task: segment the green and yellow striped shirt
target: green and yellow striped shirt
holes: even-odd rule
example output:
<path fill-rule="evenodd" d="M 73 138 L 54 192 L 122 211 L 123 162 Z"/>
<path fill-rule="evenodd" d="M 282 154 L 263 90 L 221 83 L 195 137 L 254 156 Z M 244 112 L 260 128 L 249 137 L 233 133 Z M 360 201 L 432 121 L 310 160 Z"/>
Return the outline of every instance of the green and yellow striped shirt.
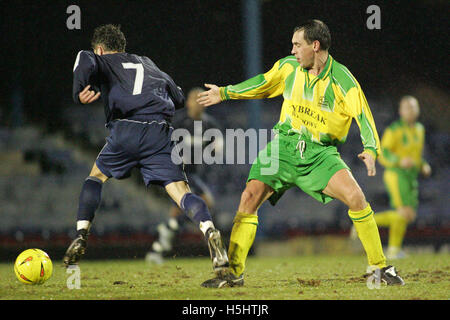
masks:
<path fill-rule="evenodd" d="M 325 145 L 337 145 L 345 142 L 352 120 L 355 119 L 360 129 L 360 134 L 364 150 L 369 152 L 376 158 L 380 150 L 380 142 L 371 112 L 363 92 L 359 84 L 347 68 L 336 61 L 329 55 L 323 71 L 317 76 L 313 76 L 301 67 L 294 56 L 289 56 L 279 60 L 275 63 L 271 70 L 235 85 L 220 87 L 221 100 L 236 99 L 247 99 L 270 98 L 283 95 L 284 100 L 279 121 L 274 128 L 280 133 L 286 135 L 301 135 L 308 140 Z"/>

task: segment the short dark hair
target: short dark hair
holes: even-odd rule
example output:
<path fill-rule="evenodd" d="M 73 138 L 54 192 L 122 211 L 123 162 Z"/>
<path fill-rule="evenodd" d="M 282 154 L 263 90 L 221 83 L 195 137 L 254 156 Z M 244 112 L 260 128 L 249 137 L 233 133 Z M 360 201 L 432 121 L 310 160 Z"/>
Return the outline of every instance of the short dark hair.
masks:
<path fill-rule="evenodd" d="M 331 45 L 331 35 L 329 29 L 325 23 L 319 20 L 315 19 L 313 20 L 309 20 L 294 29 L 294 33 L 298 31 L 304 31 L 304 38 L 307 42 L 309 44 L 316 40 L 320 42 L 320 48 L 323 50 L 328 50 Z"/>
<path fill-rule="evenodd" d="M 98 45 L 103 45 L 106 51 L 111 51 L 124 52 L 126 45 L 126 41 L 125 37 L 123 33 L 120 29 L 120 25 L 116 26 L 111 24 L 108 24 L 97 27 L 94 31 L 93 38 L 92 36 L 91 44 L 94 49 Z"/>

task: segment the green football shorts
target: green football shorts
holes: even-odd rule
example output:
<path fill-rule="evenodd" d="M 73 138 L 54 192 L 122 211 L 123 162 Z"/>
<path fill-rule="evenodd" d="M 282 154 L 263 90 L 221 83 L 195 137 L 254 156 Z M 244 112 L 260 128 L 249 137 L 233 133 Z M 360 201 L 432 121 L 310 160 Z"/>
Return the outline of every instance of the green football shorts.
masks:
<path fill-rule="evenodd" d="M 384 171 L 383 179 L 387 190 L 389 195 L 391 207 L 397 209 L 406 206 L 416 209 L 418 205 L 418 183 L 417 179 L 418 175 L 417 171 L 413 170 L 408 170 L 396 168 L 389 168 Z"/>
<path fill-rule="evenodd" d="M 252 165 L 247 181 L 254 180 L 260 181 L 268 185 L 274 190 L 274 194 L 268 199 L 273 206 L 281 198 L 285 191 L 295 186 L 299 187 L 303 191 L 322 203 L 327 203 L 334 198 L 322 193 L 332 176 L 338 171 L 342 169 L 349 169 L 340 156 L 335 146 L 326 146 L 311 142 L 299 139 L 299 135 L 291 136 L 286 136 L 278 134 L 272 141 L 268 143 L 265 149 L 261 150 Z"/>

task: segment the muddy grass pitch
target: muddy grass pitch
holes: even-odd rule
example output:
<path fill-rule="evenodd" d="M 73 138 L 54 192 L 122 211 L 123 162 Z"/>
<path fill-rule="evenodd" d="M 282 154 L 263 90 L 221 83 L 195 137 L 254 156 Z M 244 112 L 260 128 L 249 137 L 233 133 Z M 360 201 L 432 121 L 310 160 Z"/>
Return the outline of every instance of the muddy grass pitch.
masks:
<path fill-rule="evenodd" d="M 360 300 L 397 299 L 405 300 L 416 299 L 433 299 L 446 300 L 450 298 L 450 254 L 414 254 L 402 260 L 395 261 L 395 265 L 407 284 L 402 287 L 392 287 L 382 286 L 378 289 L 369 289 L 363 276 L 366 266 L 365 256 L 359 255 L 340 256 L 336 255 L 302 256 L 277 258 L 253 257 L 248 258 L 244 287 L 217 289 L 209 289 L 199 286 L 203 281 L 213 276 L 208 258 L 178 258 L 168 259 L 164 265 L 148 265 L 143 259 L 129 260 L 83 261 L 79 264 L 80 272 L 80 289 L 69 289 L 67 283 L 70 276 L 59 260 L 54 259 L 54 271 L 52 276 L 45 284 L 38 286 L 23 285 L 14 277 L 13 262 L 0 264 L 0 299 L 7 300 L 50 300 L 111 300 L 147 299 L 156 300 L 295 300 L 311 299 L 315 300 L 330 299 Z"/>

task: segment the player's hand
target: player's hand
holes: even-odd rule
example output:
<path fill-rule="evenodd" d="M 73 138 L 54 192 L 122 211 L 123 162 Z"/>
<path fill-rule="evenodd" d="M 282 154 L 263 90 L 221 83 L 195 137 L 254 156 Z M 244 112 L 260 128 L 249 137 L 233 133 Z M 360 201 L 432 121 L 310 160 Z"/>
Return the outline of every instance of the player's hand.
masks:
<path fill-rule="evenodd" d="M 404 158 L 402 158 L 400 162 L 400 167 L 406 169 L 412 168 L 415 164 L 412 158 L 408 157 Z"/>
<path fill-rule="evenodd" d="M 363 161 L 366 166 L 368 174 L 368 176 L 374 176 L 376 175 L 376 171 L 375 160 L 372 155 L 367 152 L 363 152 L 358 155 L 358 158 Z"/>
<path fill-rule="evenodd" d="M 79 99 L 82 104 L 88 104 L 93 102 L 97 100 L 100 96 L 101 92 L 94 93 L 96 92 L 92 90 L 89 90 L 90 86 L 91 85 L 87 85 L 79 94 Z"/>
<path fill-rule="evenodd" d="M 218 86 L 211 84 L 205 84 L 205 87 L 209 88 L 209 90 L 199 93 L 198 96 L 197 102 L 201 105 L 205 106 L 206 107 L 216 104 L 220 103 L 222 100 L 220 96 L 220 90 Z"/>
<path fill-rule="evenodd" d="M 428 163 L 424 163 L 421 168 L 421 172 L 424 177 L 427 178 L 431 175 L 432 171 L 432 170 L 429 164 Z"/>

